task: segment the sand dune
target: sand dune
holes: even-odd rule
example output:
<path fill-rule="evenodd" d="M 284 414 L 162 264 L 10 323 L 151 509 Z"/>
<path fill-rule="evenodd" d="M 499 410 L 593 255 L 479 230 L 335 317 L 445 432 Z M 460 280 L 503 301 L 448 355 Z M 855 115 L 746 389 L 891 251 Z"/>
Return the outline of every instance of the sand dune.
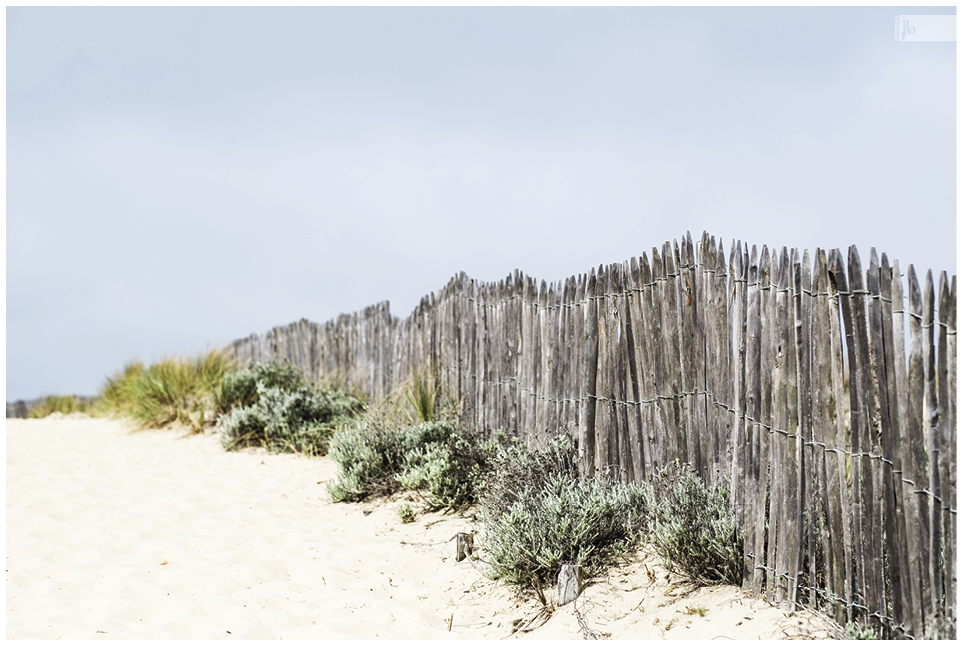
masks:
<path fill-rule="evenodd" d="M 337 467 L 330 459 L 267 454 L 259 450 L 225 453 L 212 435 L 187 436 L 180 430 L 130 432 L 124 422 L 73 416 L 36 420 L 6 420 L 6 639 L 579 639 L 589 636 L 618 639 L 742 639 L 827 638 L 832 627 L 813 614 L 790 614 L 729 586 L 693 590 L 667 574 L 651 553 L 641 551 L 588 585 L 576 602 L 547 613 L 539 601 L 520 597 L 514 588 L 485 579 L 468 560 L 456 564 L 454 534 L 480 529 L 470 516 L 429 514 L 408 525 L 400 522 L 391 499 L 371 504 L 328 504 L 324 483 L 335 476 Z"/>

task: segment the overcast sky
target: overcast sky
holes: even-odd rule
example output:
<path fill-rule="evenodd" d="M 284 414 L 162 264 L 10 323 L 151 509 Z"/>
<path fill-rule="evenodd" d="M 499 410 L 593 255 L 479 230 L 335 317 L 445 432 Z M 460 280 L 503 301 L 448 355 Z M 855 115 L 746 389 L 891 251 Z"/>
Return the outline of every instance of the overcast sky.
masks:
<path fill-rule="evenodd" d="M 274 8 L 7 8 L 6 399 L 61 393 L 92 394 L 127 361 L 190 354 L 302 318 L 320 322 L 386 299 L 400 317 L 459 271 L 494 282 L 516 269 L 549 282 L 630 257 L 691 231 L 754 243 L 814 249 L 859 246 L 867 265 L 870 245 L 908 265 L 956 273 L 956 43 L 894 41 L 895 14 L 954 13 L 953 7 L 672 9 Z"/>

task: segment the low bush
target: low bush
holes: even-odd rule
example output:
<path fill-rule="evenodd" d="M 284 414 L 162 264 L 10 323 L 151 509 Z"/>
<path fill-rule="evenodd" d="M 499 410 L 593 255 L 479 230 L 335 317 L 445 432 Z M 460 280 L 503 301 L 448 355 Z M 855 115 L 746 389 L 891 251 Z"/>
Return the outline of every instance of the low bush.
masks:
<path fill-rule="evenodd" d="M 580 477 L 577 454 L 571 442 L 562 436 L 553 440 L 543 449 L 530 451 L 516 440 L 507 440 L 501 432 L 498 436 L 500 442 L 491 465 L 493 470 L 485 477 L 482 505 L 489 518 L 499 517 L 509 510 L 522 493 L 534 486 L 543 485 L 553 478 L 562 478 L 572 481 L 578 481 Z"/>
<path fill-rule="evenodd" d="M 338 391 L 315 391 L 306 384 L 299 370 L 289 365 L 272 362 L 268 364 L 259 364 L 225 377 L 216 399 L 217 409 L 223 413 L 217 420 L 215 432 L 220 434 L 222 446 L 229 451 L 252 446 L 262 446 L 273 452 L 294 452 L 309 455 L 322 455 L 327 453 L 329 439 L 335 429 L 363 412 L 365 404 L 356 398 Z"/>
<path fill-rule="evenodd" d="M 340 474 L 326 486 L 333 501 L 358 501 L 404 489 L 420 491 L 429 509 L 479 504 L 485 532 L 484 561 L 488 577 L 531 588 L 552 583 L 563 562 L 580 565 L 585 576 L 595 575 L 618 555 L 643 542 L 651 540 L 669 570 L 679 572 L 699 584 L 725 583 L 740 584 L 742 566 L 741 543 L 725 485 L 706 488 L 689 468 L 677 465 L 650 485 L 623 484 L 607 474 L 589 478 L 580 477 L 576 450 L 566 438 L 556 439 L 540 450 L 527 450 L 516 441 L 485 443 L 450 421 L 428 422 L 410 426 L 399 425 L 396 418 L 370 413 L 333 433 L 329 454 L 340 466 Z M 412 520 L 414 512 L 408 503 L 399 506 L 398 515 L 404 521 Z"/>
<path fill-rule="evenodd" d="M 428 509 L 459 508 L 474 502 L 479 481 L 488 464 L 489 449 L 474 435 L 450 422 L 431 422 L 395 429 L 387 427 L 372 417 L 338 430 L 331 440 L 330 455 L 342 467 L 338 477 L 327 486 L 333 501 L 359 501 L 372 496 L 384 496 L 402 489 L 423 491 Z"/>
<path fill-rule="evenodd" d="M 648 498 L 645 488 L 598 478 L 574 481 L 561 477 L 552 477 L 546 484 L 532 487 L 518 495 L 518 500 L 501 516 L 484 518 L 486 529 L 487 561 L 491 578 L 525 586 L 551 583 L 563 563 L 571 563 L 581 566 L 584 574 L 590 576 L 598 572 L 612 557 L 625 551 L 642 541 L 646 528 Z"/>
<path fill-rule="evenodd" d="M 742 543 L 730 502 L 728 487 L 724 484 L 706 487 L 688 466 L 677 463 L 655 481 L 656 503 L 653 514 L 651 533 L 652 542 L 668 570 L 682 574 L 697 584 L 741 584 L 742 568 Z"/>
<path fill-rule="evenodd" d="M 620 483 L 605 475 L 586 479 L 579 478 L 575 452 L 568 440 L 558 439 L 541 451 L 527 451 L 516 445 L 501 448 L 492 463 L 494 469 L 485 484 L 480 502 L 486 534 L 488 577 L 523 586 L 535 586 L 552 583 L 561 565 L 566 562 L 580 565 L 585 575 L 594 575 L 613 557 L 642 541 L 647 530 L 647 521 L 651 507 L 651 494 L 647 487 Z"/>
<path fill-rule="evenodd" d="M 307 386 L 300 370 L 289 363 L 280 363 L 273 360 L 266 363 L 256 363 L 249 367 L 227 375 L 223 380 L 219 389 L 215 394 L 215 407 L 218 414 L 225 414 L 236 408 L 251 407 L 259 401 L 258 385 L 268 388 L 275 388 L 287 393 L 293 393 L 306 390 Z"/>

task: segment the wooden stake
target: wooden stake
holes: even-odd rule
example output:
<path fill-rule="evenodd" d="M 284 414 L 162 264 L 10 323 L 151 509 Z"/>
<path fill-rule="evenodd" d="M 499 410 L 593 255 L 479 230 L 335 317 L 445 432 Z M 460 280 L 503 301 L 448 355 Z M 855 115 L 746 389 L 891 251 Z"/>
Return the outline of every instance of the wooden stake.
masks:
<path fill-rule="evenodd" d="M 581 582 L 580 567 L 572 564 L 563 564 L 558 576 L 558 603 L 560 607 L 576 599 L 581 590 Z"/>
<path fill-rule="evenodd" d="M 473 553 L 473 533 L 458 533 L 456 539 L 456 562 L 460 562 Z"/>

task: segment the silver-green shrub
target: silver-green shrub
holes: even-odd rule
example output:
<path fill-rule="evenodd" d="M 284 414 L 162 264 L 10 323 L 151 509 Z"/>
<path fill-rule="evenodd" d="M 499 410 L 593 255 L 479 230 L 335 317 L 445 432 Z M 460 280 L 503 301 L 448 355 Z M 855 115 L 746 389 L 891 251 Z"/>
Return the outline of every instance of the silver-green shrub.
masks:
<path fill-rule="evenodd" d="M 498 446 L 489 475 L 485 477 L 483 507 L 489 518 L 501 516 L 517 501 L 520 494 L 532 486 L 543 485 L 553 478 L 559 477 L 572 481 L 578 481 L 580 476 L 577 453 L 568 438 L 560 437 L 551 440 L 543 449 L 529 450 L 515 439 L 507 440 L 504 434 L 499 434 L 502 444 Z"/>
<path fill-rule="evenodd" d="M 667 569 L 681 574 L 699 584 L 741 584 L 743 559 L 741 536 L 731 507 L 728 486 L 724 483 L 706 487 L 701 480 L 688 466 L 677 463 L 656 480 L 655 491 L 657 496 L 651 530 L 651 540 Z"/>
<path fill-rule="evenodd" d="M 594 575 L 614 556 L 644 540 L 651 503 L 651 494 L 647 487 L 620 483 L 606 475 L 590 478 L 579 478 L 574 449 L 565 439 L 558 439 L 540 451 L 529 451 L 515 445 L 500 449 L 492 464 L 494 468 L 485 485 L 480 502 L 486 534 L 486 560 L 490 578 L 524 586 L 552 583 L 563 562 L 581 565 L 584 575 Z"/>
<path fill-rule="evenodd" d="M 331 440 L 330 455 L 342 467 L 338 477 L 327 485 L 333 501 L 358 501 L 371 496 L 383 496 L 401 489 L 424 491 L 427 506 L 431 509 L 466 506 L 474 501 L 480 478 L 487 466 L 488 449 L 475 435 L 450 422 L 429 422 L 397 429 L 388 428 L 368 420 L 359 420 L 351 426 L 337 431 Z"/>
<path fill-rule="evenodd" d="M 318 456 L 327 452 L 328 441 L 335 428 L 359 414 L 363 409 L 363 404 L 356 399 L 338 391 L 316 392 L 306 386 L 297 370 L 289 366 L 270 365 L 264 366 L 258 365 L 229 377 L 222 383 L 222 404 L 234 404 L 217 422 L 214 430 L 220 434 L 222 446 L 228 451 L 250 446 L 262 446 L 273 452 L 294 452 Z M 250 398 L 250 383 L 254 380 L 255 400 Z"/>
<path fill-rule="evenodd" d="M 258 385 L 267 388 L 276 388 L 288 393 L 303 391 L 308 388 L 299 369 L 287 362 L 282 363 L 272 360 L 266 363 L 256 363 L 249 367 L 227 375 L 222 381 L 215 398 L 215 405 L 218 413 L 225 414 L 236 408 L 253 406 L 259 401 Z"/>

